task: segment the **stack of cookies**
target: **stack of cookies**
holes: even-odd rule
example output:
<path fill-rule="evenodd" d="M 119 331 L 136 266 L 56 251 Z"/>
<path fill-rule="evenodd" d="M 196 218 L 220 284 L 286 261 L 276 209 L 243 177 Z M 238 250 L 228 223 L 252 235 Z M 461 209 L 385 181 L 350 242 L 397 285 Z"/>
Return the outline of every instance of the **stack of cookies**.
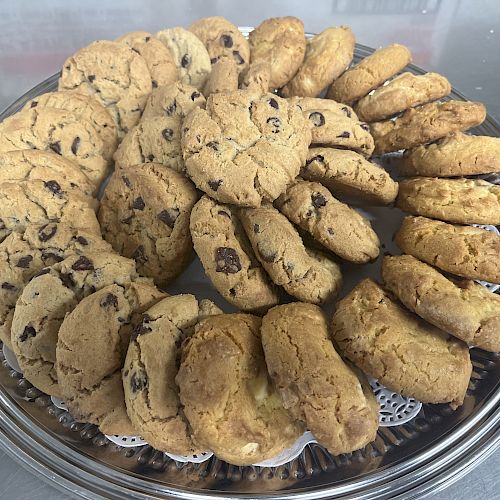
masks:
<path fill-rule="evenodd" d="M 364 374 L 368 374 L 395 391 L 428 403 L 450 403 L 453 408 L 462 405 L 472 370 L 468 344 L 492 351 L 500 351 L 500 298 L 472 280 L 500 283 L 500 236 L 468 224 L 500 224 L 500 187 L 483 180 L 464 177 L 500 171 L 500 138 L 465 135 L 464 131 L 483 122 L 486 110 L 480 103 L 442 101 L 452 90 L 443 75 L 400 73 L 412 58 L 408 48 L 395 44 L 378 50 L 352 67 L 355 39 L 349 27 L 331 27 L 306 41 L 302 21 L 293 17 L 267 19 L 246 38 L 229 20 L 212 16 L 185 28 L 127 33 L 115 41 L 97 41 L 73 54 L 63 65 L 58 91 L 41 95 L 0 124 L 0 340 L 13 351 L 26 378 L 39 390 L 64 399 L 73 417 L 94 424 L 107 435 L 139 435 L 160 451 L 187 456 L 210 450 L 223 460 L 239 465 L 258 463 L 280 454 L 308 429 L 331 454 L 351 453 L 376 439 L 379 407 Z M 379 257 L 380 240 L 367 219 L 352 205 L 393 205 L 413 214 L 405 219 L 394 240 L 407 255 L 384 257 L 382 272 L 384 287 L 369 279 L 361 282 L 337 304 L 330 326 L 321 305 L 331 304 L 342 288 L 345 261 L 362 267 Z M 242 311 L 226 315 L 216 304 L 188 293 L 170 296 L 164 291 L 197 256 L 222 301 Z M 373 156 L 404 150 L 398 173 L 413 177 L 397 183 Z"/>

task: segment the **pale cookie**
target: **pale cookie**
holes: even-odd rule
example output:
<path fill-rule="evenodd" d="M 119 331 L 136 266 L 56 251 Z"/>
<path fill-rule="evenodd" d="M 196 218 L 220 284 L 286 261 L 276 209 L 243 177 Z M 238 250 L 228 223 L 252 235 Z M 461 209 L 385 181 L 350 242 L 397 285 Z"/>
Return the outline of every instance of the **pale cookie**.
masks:
<path fill-rule="evenodd" d="M 196 107 L 205 108 L 206 102 L 205 98 L 199 90 L 192 86 L 181 82 L 176 82 L 171 84 L 159 87 L 152 92 L 148 99 L 142 116 L 142 120 L 157 116 L 178 117 L 182 119 L 191 111 Z"/>
<path fill-rule="evenodd" d="M 56 364 L 56 348 L 59 329 L 66 315 L 85 297 L 113 283 L 123 285 L 137 278 L 134 261 L 111 253 L 93 253 L 81 252 L 81 255 L 74 255 L 43 270 L 27 284 L 17 301 L 12 321 L 11 338 L 13 349 L 24 377 L 36 387 L 49 395 L 61 397 L 57 381 Z"/>
<path fill-rule="evenodd" d="M 236 63 L 230 59 L 224 58 L 219 60 L 212 65 L 212 70 L 208 78 L 204 88 L 204 93 L 206 97 L 213 93 L 231 92 L 238 89 L 238 69 Z"/>
<path fill-rule="evenodd" d="M 288 16 L 266 19 L 249 34 L 250 53 L 252 65 L 263 62 L 269 65 L 270 73 L 269 88 L 280 88 L 290 81 L 297 72 L 304 59 L 306 44 L 303 21 L 295 17 Z"/>
<path fill-rule="evenodd" d="M 394 120 L 372 123 L 370 127 L 375 143 L 375 154 L 381 154 L 411 148 L 439 139 L 453 132 L 464 130 L 480 125 L 486 117 L 486 110 L 483 104 L 477 102 L 448 101 L 440 103 L 429 103 L 417 108 L 411 108 L 402 115 Z"/>
<path fill-rule="evenodd" d="M 228 94 L 213 94 L 208 98 L 206 110 L 196 109 L 183 122 L 182 149 L 187 174 L 200 189 L 219 201 L 244 206 L 259 206 L 262 200 L 274 201 L 297 175 L 305 160 L 311 138 L 310 129 L 299 107 L 273 94 L 262 95 L 248 90 L 241 90 Z"/>
<path fill-rule="evenodd" d="M 355 40 L 354 34 L 349 27 L 343 27 L 328 28 L 307 41 L 304 60 L 294 77 L 283 87 L 282 92 L 285 97 L 299 96 L 308 97 L 315 97 L 345 71 L 353 59 Z"/>
<path fill-rule="evenodd" d="M 202 307 L 193 295 L 185 294 L 165 298 L 147 310 L 133 332 L 122 372 L 125 400 L 128 415 L 134 427 L 143 439 L 156 449 L 162 451 L 180 455 L 191 455 L 206 451 L 193 441 L 190 426 L 184 414 L 179 397 L 179 390 L 175 380 L 180 362 L 181 344 L 193 334 L 195 325 L 203 316 Z M 221 314 L 220 310 L 214 314 Z"/>
<path fill-rule="evenodd" d="M 139 121 L 148 95 L 152 89 L 151 76 L 146 63 L 143 57 L 123 43 L 101 40 L 94 42 L 78 51 L 66 60 L 63 66 L 59 83 L 59 90 L 74 90 L 80 93 L 90 95 L 102 103 L 110 112 L 117 126 L 120 138 Z"/>
<path fill-rule="evenodd" d="M 378 165 L 367 160 L 361 155 L 353 151 L 322 147 L 317 147 L 309 149 L 307 162 L 301 171 L 301 176 L 307 180 L 321 183 L 336 195 L 346 196 L 355 199 L 359 199 L 369 203 L 387 205 L 394 201 L 398 192 L 398 183 L 394 181 L 386 170 Z"/>
<path fill-rule="evenodd" d="M 192 427 L 195 439 L 203 446 L 213 451 L 218 458 L 235 465 L 248 465 L 272 458 L 293 444 L 303 431 L 303 426 L 294 420 L 283 407 L 279 396 L 269 379 L 263 353 L 259 331 L 261 320 L 254 316 L 242 314 L 226 314 L 205 319 L 196 326 L 195 333 L 184 350 L 179 371 L 176 378 L 184 411 Z"/>
<path fill-rule="evenodd" d="M 400 209 L 413 214 L 460 224 L 485 224 L 500 225 L 500 186 L 478 179 L 446 179 L 419 177 L 400 181 L 397 205 Z"/>
<path fill-rule="evenodd" d="M 331 324 L 331 332 L 341 354 L 389 389 L 405 396 L 414 398 L 424 403 L 448 403 L 455 409 L 463 404 L 472 369 L 468 348 L 466 344 L 423 321 L 402 307 L 386 292 L 380 286 L 370 279 L 364 279 L 343 299 L 338 303 Z"/>
<path fill-rule="evenodd" d="M 114 120 L 109 112 L 98 100 L 91 96 L 75 92 L 67 91 L 55 91 L 42 94 L 27 102 L 22 110 L 30 109 L 35 107 L 39 108 L 46 107 L 64 110 L 74 113 L 78 117 L 90 122 L 97 132 L 103 143 L 103 157 L 107 160 L 111 160 L 113 154 L 117 147 L 118 143 L 117 129 Z"/>
<path fill-rule="evenodd" d="M 21 111 L 4 120 L 0 125 L 0 153 L 17 150 L 26 150 L 31 149 L 51 151 L 77 163 L 97 189 L 109 172 L 110 163 L 105 157 L 106 147 L 96 129 L 91 123 L 73 112 L 55 108 L 35 106 L 36 107 Z"/>
<path fill-rule="evenodd" d="M 382 275 L 386 287 L 395 294 L 402 303 L 425 320 L 471 345 L 493 352 L 500 352 L 500 295 L 488 291 L 485 287 L 468 280 L 449 280 L 432 267 L 409 255 L 387 256 L 383 260 Z"/>
<path fill-rule="evenodd" d="M 24 233 L 11 233 L 0 245 L 0 340 L 11 348 L 11 326 L 16 302 L 23 289 L 30 279 L 45 267 L 50 266 L 74 254 L 79 255 L 86 252 L 112 252 L 111 246 L 98 235 L 74 228 L 70 225 L 59 223 L 51 223 L 44 225 L 28 225 Z"/>
<path fill-rule="evenodd" d="M 500 171 L 500 138 L 496 137 L 468 135 L 458 132 L 454 132 L 432 144 L 419 146 L 404 152 L 403 160 L 399 168 L 400 175 L 409 176 L 417 175 L 422 176 L 452 177 L 466 175 L 486 174 Z"/>
<path fill-rule="evenodd" d="M 0 153 L 0 183 L 6 182 L 29 181 L 36 180 L 51 183 L 57 182 L 62 190 L 90 196 L 95 192 L 95 185 L 91 182 L 77 163 L 54 153 L 48 151 L 32 150 L 21 150 Z"/>
<path fill-rule="evenodd" d="M 59 388 L 70 413 L 75 419 L 97 425 L 104 434 L 115 435 L 136 436 L 137 432 L 133 427 L 126 412 L 121 372 L 134 324 L 138 322 L 143 312 L 165 296 L 145 279 L 123 285 L 113 284 L 98 291 L 83 299 L 65 318 L 59 330 L 56 353 L 56 366 Z"/>
<path fill-rule="evenodd" d="M 347 205 L 334 198 L 328 190 L 319 183 L 306 181 L 299 179 L 277 200 L 277 207 L 288 219 L 309 233 L 324 246 L 346 260 L 357 263 L 365 263 L 375 259 L 378 255 L 380 243 L 368 220 Z"/>
<path fill-rule="evenodd" d="M 240 74 L 240 89 L 246 89 L 263 94 L 267 93 L 271 90 L 270 83 L 271 68 L 269 64 L 265 62 L 259 62 L 255 63 L 251 63 L 247 70 L 241 73 Z"/>
<path fill-rule="evenodd" d="M 371 156 L 374 149 L 374 141 L 371 135 L 369 126 L 365 123 L 360 122 L 353 110 L 349 107 L 331 100 L 315 98 L 298 98 L 293 100 L 303 110 L 304 116 L 311 122 L 312 144 L 316 144 L 351 149 L 367 157 Z"/>
<path fill-rule="evenodd" d="M 427 73 L 423 75 L 414 75 L 408 72 L 405 72 L 391 80 L 388 84 L 380 87 L 370 94 L 360 99 L 355 108 L 358 115 L 361 119 L 367 122 L 371 122 L 383 120 L 410 108 L 430 102 L 447 96 L 451 91 L 451 84 L 445 77 L 436 73 Z"/>
<path fill-rule="evenodd" d="M 204 86 L 211 69 L 210 57 L 205 47 L 200 39 L 188 30 L 180 27 L 176 27 L 160 31 L 155 35 L 170 51 L 177 69 L 177 76 L 179 81 L 184 84 L 189 84 L 201 90 Z"/>
<path fill-rule="evenodd" d="M 154 37 L 149 33 L 141 31 L 128 33 L 119 37 L 116 41 L 127 45 L 144 58 L 151 76 L 152 88 L 154 88 L 174 82 L 177 78 L 177 69 L 170 51 L 161 41 Z"/>
<path fill-rule="evenodd" d="M 275 284 L 283 287 L 287 293 L 302 301 L 322 304 L 332 299 L 338 292 L 342 285 L 342 276 L 339 266 L 324 254 L 306 248 L 296 230 L 286 217 L 270 205 L 249 209 L 242 209 L 239 214 L 240 220 L 251 243 L 256 256 Z"/>
<path fill-rule="evenodd" d="M 366 379 L 360 380 L 354 370 L 344 362 L 335 349 L 329 337 L 327 321 L 323 312 L 318 306 L 296 302 L 274 307 L 263 317 L 261 330 L 262 342 L 267 366 L 271 377 L 281 397 L 284 406 L 295 419 L 303 421 L 307 427 L 322 446 L 326 447 L 331 454 L 338 455 L 358 450 L 375 440 L 379 422 L 379 406 Z"/>
<path fill-rule="evenodd" d="M 62 222 L 97 235 L 101 233 L 95 212 L 97 201 L 92 198 L 75 191 L 66 191 L 55 181 L 29 180 L 23 181 L 3 182 L 0 186 L 0 242 L 11 232 L 23 232 L 28 225 L 35 224 L 47 224 L 53 222 Z"/>
<path fill-rule="evenodd" d="M 198 196 L 194 187 L 184 176 L 162 165 L 151 163 L 134 167 L 117 170 L 107 186 L 99 212 L 99 218 L 104 236 L 117 252 L 136 261 L 138 271 L 141 275 L 151 277 L 160 286 L 164 286 L 177 277 L 191 261 L 194 256 L 189 228 L 189 216 Z"/>
<path fill-rule="evenodd" d="M 230 303 L 243 310 L 266 310 L 280 301 L 276 290 L 269 280 L 266 274 L 253 254 L 252 249 L 237 218 L 234 210 L 229 206 L 220 204 L 205 195 L 198 202 L 193 209 L 191 215 L 190 227 L 194 248 L 204 268 L 205 272 L 219 293 Z"/>
<path fill-rule="evenodd" d="M 333 82 L 328 92 L 328 98 L 344 103 L 351 104 L 368 94 L 371 90 L 375 89 L 400 71 L 411 62 L 411 52 L 407 47 L 398 44 L 394 44 L 377 50 L 371 55 L 362 59 L 360 63 L 348 70 Z"/>
<path fill-rule="evenodd" d="M 394 241 L 402 251 L 443 270 L 466 278 L 483 280 L 494 283 L 500 283 L 500 236 L 484 229 L 470 226 L 459 226 L 422 217 L 407 216 L 394 237 Z"/>

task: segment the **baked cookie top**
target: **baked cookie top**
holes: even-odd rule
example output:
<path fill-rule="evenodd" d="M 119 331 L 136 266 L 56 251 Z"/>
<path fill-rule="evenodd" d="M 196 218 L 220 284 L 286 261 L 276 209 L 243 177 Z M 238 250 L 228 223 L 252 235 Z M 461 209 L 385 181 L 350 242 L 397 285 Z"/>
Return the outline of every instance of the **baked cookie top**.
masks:
<path fill-rule="evenodd" d="M 259 206 L 262 200 L 274 201 L 295 177 L 304 163 L 311 138 L 310 129 L 299 107 L 273 94 L 261 95 L 248 90 L 240 90 L 235 92 L 223 94 L 213 94 L 208 98 L 206 110 L 196 109 L 184 120 L 181 145 L 187 174 L 200 189 L 219 201 L 244 206 Z"/>

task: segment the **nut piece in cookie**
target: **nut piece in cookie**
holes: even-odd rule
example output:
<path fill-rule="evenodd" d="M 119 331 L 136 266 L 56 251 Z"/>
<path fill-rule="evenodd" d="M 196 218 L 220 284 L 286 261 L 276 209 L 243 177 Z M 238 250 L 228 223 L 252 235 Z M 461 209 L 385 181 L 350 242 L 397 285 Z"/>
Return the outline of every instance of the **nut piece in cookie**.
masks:
<path fill-rule="evenodd" d="M 394 44 L 384 48 L 378 49 L 371 55 L 361 60 L 360 63 L 348 70 L 333 82 L 328 92 L 328 98 L 332 99 L 339 102 L 350 104 L 365 96 L 372 90 L 378 87 L 401 70 L 411 62 L 411 53 L 407 47 L 398 44 Z"/>
<path fill-rule="evenodd" d="M 236 63 L 230 59 L 224 58 L 215 62 L 212 66 L 212 70 L 205 85 L 204 92 L 205 96 L 208 96 L 213 93 L 218 93 L 231 92 L 238 89 L 238 69 Z"/>
<path fill-rule="evenodd" d="M 410 108 L 436 100 L 446 96 L 451 92 L 451 84 L 445 77 L 436 73 L 427 73 L 423 75 L 414 75 L 406 71 L 360 100 L 355 107 L 356 112 L 361 119 L 367 122 L 371 122 L 383 120 Z"/>
<path fill-rule="evenodd" d="M 36 276 L 29 281 L 17 301 L 12 321 L 11 334 L 13 349 L 25 378 L 42 391 L 53 396 L 62 397 L 57 383 L 56 362 L 56 348 L 59 329 L 66 315 L 85 297 L 106 286 L 113 284 L 124 284 L 138 278 L 134 261 L 112 253 L 86 253 L 71 256 L 45 270 L 43 274 Z"/>
<path fill-rule="evenodd" d="M 334 193 L 354 200 L 358 199 L 369 203 L 387 205 L 394 201 L 398 192 L 398 183 L 394 181 L 386 170 L 375 163 L 369 161 L 356 152 L 347 150 L 322 147 L 309 148 L 308 158 L 305 165 L 301 171 L 301 175 L 304 179 L 321 183 Z"/>
<path fill-rule="evenodd" d="M 259 206 L 262 200 L 274 201 L 297 175 L 305 161 L 311 138 L 310 129 L 299 107 L 273 94 L 260 94 L 247 90 L 240 90 L 235 92 L 223 94 L 213 94 L 208 98 L 206 110 L 196 109 L 184 119 L 181 144 L 187 174 L 200 189 L 219 201 L 242 206 Z"/>
<path fill-rule="evenodd" d="M 198 197 L 193 185 L 181 174 L 165 166 L 154 163 L 146 164 L 117 170 L 110 179 L 100 206 L 99 219 L 104 237 L 117 252 L 136 261 L 138 271 L 141 275 L 150 277 L 160 286 L 165 286 L 178 276 L 192 260 L 193 256 L 191 237 L 189 231 L 189 219 L 191 211 Z"/>
<path fill-rule="evenodd" d="M 233 209 L 227 205 L 220 204 L 207 196 L 203 196 L 194 207 L 191 214 L 190 228 L 194 248 L 203 265 L 206 274 L 220 294 L 230 303 L 242 310 L 259 311 L 266 310 L 279 302 L 277 292 L 257 260 Z"/>
<path fill-rule="evenodd" d="M 386 287 L 407 307 L 425 320 L 471 345 L 492 352 L 500 352 L 500 295 L 491 292 L 481 285 L 468 280 L 449 280 L 432 267 L 409 255 L 383 257 L 382 276 Z"/>
<path fill-rule="evenodd" d="M 357 263 L 365 263 L 375 259 L 379 253 L 379 240 L 368 221 L 347 205 L 335 199 L 327 189 L 319 183 L 306 181 L 299 179 L 292 184 L 284 194 L 278 199 L 276 204 L 279 210 L 291 221 L 309 233 L 324 246 L 346 260 Z"/>
<path fill-rule="evenodd" d="M 466 278 L 483 280 L 494 283 L 500 283 L 500 236 L 481 228 L 455 225 L 422 217 L 407 216 L 393 238 L 395 242 L 403 252 L 411 255 L 440 269 Z"/>
<path fill-rule="evenodd" d="M 304 60 L 294 77 L 283 87 L 282 92 L 285 97 L 299 96 L 306 97 L 316 97 L 341 74 L 345 71 L 353 59 L 355 40 L 354 35 L 350 28 L 342 26 L 327 29 L 307 41 Z"/>
<path fill-rule="evenodd" d="M 202 89 L 211 70 L 211 64 L 209 55 L 201 40 L 191 32 L 181 27 L 176 27 L 163 30 L 156 33 L 155 37 L 161 41 L 170 51 L 177 69 L 177 77 L 181 83 L 191 85 L 199 89 Z"/>
<path fill-rule="evenodd" d="M 413 397 L 424 403 L 449 403 L 454 409 L 463 404 L 472 369 L 468 348 L 466 344 L 423 321 L 398 304 L 393 298 L 371 279 L 364 279 L 347 296 L 338 303 L 332 319 L 331 328 L 332 334 L 340 353 L 368 374 L 390 389 L 405 396 Z"/>
<path fill-rule="evenodd" d="M 266 19 L 250 33 L 249 38 L 251 61 L 252 65 L 262 63 L 269 65 L 270 71 L 269 88 L 273 89 L 280 88 L 290 81 L 297 72 L 304 59 L 306 44 L 303 21 L 295 17 L 287 16 Z"/>
<path fill-rule="evenodd" d="M 142 56 L 123 43 L 101 40 L 94 42 L 78 51 L 72 56 L 67 59 L 63 65 L 59 82 L 59 90 L 72 90 L 94 97 L 104 105 L 110 112 L 117 126 L 119 136 L 123 137 L 126 132 L 139 121 L 143 109 L 148 95 L 152 89 L 151 76 L 146 62 Z"/>
<path fill-rule="evenodd" d="M 326 447 L 333 455 L 352 452 L 363 447 L 375 439 L 379 421 L 379 407 L 374 395 L 364 376 L 358 377 L 355 371 L 341 359 L 329 338 L 327 321 L 323 311 L 317 306 L 298 302 L 274 307 L 263 317 L 261 331 L 263 348 L 270 375 L 281 397 L 284 406 L 295 419 L 303 421 L 321 445 Z"/>
<path fill-rule="evenodd" d="M 340 290 L 342 283 L 342 275 L 339 267 L 333 260 L 323 253 L 307 249 L 297 231 L 285 216 L 270 205 L 257 208 L 241 209 L 239 213 L 240 219 L 247 236 L 251 243 L 256 256 L 275 284 L 282 286 L 286 292 L 302 301 L 322 304 L 332 299 Z"/>
<path fill-rule="evenodd" d="M 196 326 L 195 333 L 185 348 L 176 381 L 180 390 L 180 397 L 184 412 L 190 423 L 196 440 L 201 445 L 213 451 L 217 457 L 234 465 L 248 465 L 272 458 L 293 444 L 303 431 L 303 426 L 292 418 L 283 407 L 280 397 L 270 381 L 264 358 L 259 330 L 261 322 L 260 318 L 245 314 L 226 314 L 205 319 Z"/>

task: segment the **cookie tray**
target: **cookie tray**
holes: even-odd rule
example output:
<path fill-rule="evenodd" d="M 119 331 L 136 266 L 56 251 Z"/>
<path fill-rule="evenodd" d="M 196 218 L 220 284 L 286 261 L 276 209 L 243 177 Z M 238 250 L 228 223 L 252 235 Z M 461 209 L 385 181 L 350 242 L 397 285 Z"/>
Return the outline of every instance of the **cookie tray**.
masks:
<path fill-rule="evenodd" d="M 0 351 L 0 448 L 24 466 L 59 488 L 83 498 L 185 498 L 189 499 L 224 498 L 291 498 L 295 499 L 336 498 L 376 499 L 391 498 L 423 498 L 438 491 L 461 477 L 488 457 L 500 444 L 500 355 L 472 348 L 473 373 L 464 405 L 454 412 L 448 405 L 423 405 L 415 418 L 401 425 L 392 427 L 381 426 L 375 441 L 362 450 L 347 455 L 333 456 L 317 443 L 308 444 L 294 460 L 277 467 L 240 467 L 227 464 L 214 456 L 200 463 L 178 462 L 149 446 L 125 447 L 112 443 L 93 425 L 75 422 L 66 411 L 55 406 L 50 397 L 36 389 L 16 371 L 11 369 Z M 362 209 L 381 239 L 383 252 L 399 253 L 391 240 L 404 215 L 398 209 L 382 207 Z M 194 292 L 200 298 L 211 298 L 229 312 L 204 276 L 199 261 L 195 261 L 168 292 Z M 345 280 L 343 295 L 361 279 L 368 276 L 379 278 L 381 257 L 375 263 L 360 267 L 342 264 Z M 56 89 L 58 75 L 53 75 L 19 99 L 0 115 L 1 120 L 18 110 L 30 99 L 42 93 Z M 478 134 L 500 136 L 500 126 L 489 115 L 483 124 L 473 131 Z M 355 52 L 355 61 L 370 54 L 372 49 L 357 44 Z M 407 69 L 417 75 L 425 72 L 411 64 Z M 391 157 L 384 159 L 383 163 L 390 171 L 393 163 Z M 450 98 L 466 100 L 460 93 L 453 91 Z M 498 176 L 490 176 L 491 182 L 498 182 Z M 251 28 L 240 28 L 246 36 Z"/>

